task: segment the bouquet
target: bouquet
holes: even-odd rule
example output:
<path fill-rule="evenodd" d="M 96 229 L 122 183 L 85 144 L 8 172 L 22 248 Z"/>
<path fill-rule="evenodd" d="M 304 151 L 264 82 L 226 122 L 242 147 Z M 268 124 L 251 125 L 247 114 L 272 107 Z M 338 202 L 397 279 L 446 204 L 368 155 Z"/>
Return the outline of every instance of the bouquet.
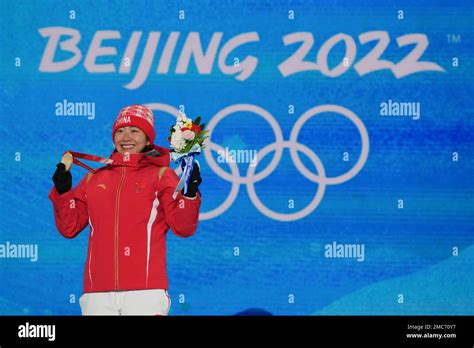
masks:
<path fill-rule="evenodd" d="M 184 188 L 184 193 L 186 193 L 189 180 L 195 161 L 199 167 L 199 162 L 194 157 L 202 151 L 205 147 L 203 143 L 207 137 L 208 130 L 204 130 L 205 124 L 201 124 L 201 117 L 197 117 L 194 121 L 188 118 L 183 114 L 176 119 L 176 124 L 171 127 L 169 139 L 171 150 L 171 157 L 174 162 L 181 165 L 182 175 L 173 196 L 175 198 L 179 191 Z"/>

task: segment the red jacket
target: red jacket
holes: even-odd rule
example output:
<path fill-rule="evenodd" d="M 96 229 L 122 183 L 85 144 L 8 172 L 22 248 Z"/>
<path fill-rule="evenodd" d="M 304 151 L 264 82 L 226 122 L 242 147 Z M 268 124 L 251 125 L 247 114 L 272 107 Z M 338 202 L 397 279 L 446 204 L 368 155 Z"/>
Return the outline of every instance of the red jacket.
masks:
<path fill-rule="evenodd" d="M 194 234 L 197 227 L 201 198 L 199 192 L 196 198 L 192 199 L 182 196 L 181 191 L 174 201 L 172 196 L 179 180 L 175 172 L 169 168 L 170 159 L 169 150 L 155 146 L 154 156 L 142 153 L 129 155 L 129 159 L 115 151 L 111 156 L 113 163 L 101 168 L 96 174 L 89 173 L 80 182 L 75 189 L 60 195 L 53 186 L 48 198 L 53 202 L 56 227 L 65 238 L 75 238 L 89 223 L 90 231 L 87 259 L 85 264 L 84 293 L 124 290 L 153 289 L 168 289 L 166 270 L 166 234 L 169 228 L 179 237 L 188 237 Z"/>

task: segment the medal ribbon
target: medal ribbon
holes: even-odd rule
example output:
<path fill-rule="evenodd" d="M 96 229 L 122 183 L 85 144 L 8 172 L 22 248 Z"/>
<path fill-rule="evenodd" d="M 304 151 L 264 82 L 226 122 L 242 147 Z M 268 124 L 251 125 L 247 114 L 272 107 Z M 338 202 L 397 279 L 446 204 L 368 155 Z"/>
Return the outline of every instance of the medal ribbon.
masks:
<path fill-rule="evenodd" d="M 95 169 L 80 161 L 76 158 L 81 158 L 87 160 L 109 165 L 113 163 L 113 160 L 109 158 L 106 158 L 98 156 L 81 153 L 72 151 L 66 151 L 64 154 L 67 152 L 71 153 L 73 157 L 73 163 L 84 168 L 90 172 L 95 174 L 98 170 L 99 169 Z"/>

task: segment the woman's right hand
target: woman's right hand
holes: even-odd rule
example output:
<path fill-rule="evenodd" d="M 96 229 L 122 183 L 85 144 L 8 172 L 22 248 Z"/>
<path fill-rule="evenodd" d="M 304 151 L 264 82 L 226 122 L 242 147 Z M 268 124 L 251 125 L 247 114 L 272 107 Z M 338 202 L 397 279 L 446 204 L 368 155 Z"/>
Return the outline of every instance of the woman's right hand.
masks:
<path fill-rule="evenodd" d="M 72 158 L 73 158 L 71 153 L 67 152 L 63 156 L 60 163 L 57 164 L 57 168 L 52 178 L 57 191 L 60 194 L 67 192 L 71 189 L 72 185 L 72 176 L 69 170 L 72 164 Z"/>

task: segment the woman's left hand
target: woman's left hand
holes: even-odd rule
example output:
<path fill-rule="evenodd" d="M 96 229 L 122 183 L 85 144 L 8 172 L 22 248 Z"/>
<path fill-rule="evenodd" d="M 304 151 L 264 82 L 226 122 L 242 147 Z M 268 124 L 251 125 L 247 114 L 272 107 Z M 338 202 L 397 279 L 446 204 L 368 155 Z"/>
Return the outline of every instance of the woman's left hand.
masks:
<path fill-rule="evenodd" d="M 202 178 L 201 178 L 199 166 L 195 163 L 194 163 L 192 172 L 191 173 L 186 193 L 184 193 L 184 188 L 182 191 L 183 195 L 191 198 L 195 197 L 197 192 L 198 192 L 198 188 L 202 181 Z"/>

